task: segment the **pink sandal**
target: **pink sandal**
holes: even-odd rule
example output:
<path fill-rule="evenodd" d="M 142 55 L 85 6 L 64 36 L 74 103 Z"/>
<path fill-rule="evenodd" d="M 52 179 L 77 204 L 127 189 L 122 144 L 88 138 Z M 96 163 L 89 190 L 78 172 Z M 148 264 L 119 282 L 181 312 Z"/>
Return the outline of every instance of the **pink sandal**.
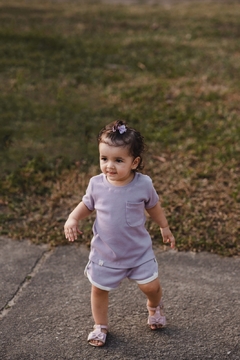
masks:
<path fill-rule="evenodd" d="M 88 341 L 90 345 L 97 347 L 100 347 L 104 345 L 106 341 L 107 333 L 102 332 L 101 330 L 104 329 L 108 330 L 108 326 L 104 325 L 94 325 L 94 329 L 93 331 L 89 333 L 87 341 Z M 98 345 L 94 343 L 91 342 L 91 340 L 99 341 L 102 342 L 102 345 Z"/>
<path fill-rule="evenodd" d="M 151 328 L 153 330 L 155 330 L 162 327 L 166 325 L 166 317 L 163 315 L 161 310 L 163 310 L 163 302 L 161 299 L 160 302 L 158 306 L 156 307 L 149 307 L 147 304 L 147 309 L 150 310 L 155 311 L 155 314 L 153 315 L 149 315 L 148 320 L 148 324 Z M 150 326 L 155 325 L 155 329 Z"/>

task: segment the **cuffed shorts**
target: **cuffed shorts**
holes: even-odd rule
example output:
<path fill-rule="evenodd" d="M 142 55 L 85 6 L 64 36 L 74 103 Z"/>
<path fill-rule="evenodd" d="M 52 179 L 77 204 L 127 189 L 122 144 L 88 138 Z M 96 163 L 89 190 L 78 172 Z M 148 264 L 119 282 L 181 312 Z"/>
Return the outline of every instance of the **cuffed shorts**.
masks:
<path fill-rule="evenodd" d="M 137 267 L 129 269 L 125 269 L 111 268 L 89 261 L 85 269 L 84 273 L 88 278 L 92 285 L 100 289 L 108 291 L 115 289 L 120 285 L 121 281 L 127 278 L 135 281 L 139 284 L 145 284 L 150 282 L 158 278 L 158 264 L 155 258 Z"/>

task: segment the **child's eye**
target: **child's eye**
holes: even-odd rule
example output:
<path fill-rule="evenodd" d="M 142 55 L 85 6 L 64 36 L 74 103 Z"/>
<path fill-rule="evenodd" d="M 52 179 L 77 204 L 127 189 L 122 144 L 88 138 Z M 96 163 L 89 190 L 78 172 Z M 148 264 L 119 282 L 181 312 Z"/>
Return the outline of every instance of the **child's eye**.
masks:
<path fill-rule="evenodd" d="M 120 163 L 124 161 L 122 159 L 118 159 L 117 158 L 116 162 Z"/>
<path fill-rule="evenodd" d="M 108 159 L 105 157 L 101 157 L 102 162 L 103 161 L 106 161 Z"/>

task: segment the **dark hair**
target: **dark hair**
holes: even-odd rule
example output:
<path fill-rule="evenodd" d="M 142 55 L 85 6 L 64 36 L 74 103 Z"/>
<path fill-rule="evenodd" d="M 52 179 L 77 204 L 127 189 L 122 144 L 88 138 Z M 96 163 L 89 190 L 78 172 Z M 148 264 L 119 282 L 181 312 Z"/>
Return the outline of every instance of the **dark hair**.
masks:
<path fill-rule="evenodd" d="M 142 155 L 145 149 L 145 145 L 143 136 L 139 132 L 132 128 L 127 126 L 125 122 L 121 120 L 117 120 L 107 125 L 101 129 L 98 135 L 98 143 L 105 143 L 111 146 L 119 146 L 127 147 L 130 153 L 134 158 L 139 157 L 140 159 L 138 166 L 135 170 L 142 170 L 144 166 L 143 163 Z"/>

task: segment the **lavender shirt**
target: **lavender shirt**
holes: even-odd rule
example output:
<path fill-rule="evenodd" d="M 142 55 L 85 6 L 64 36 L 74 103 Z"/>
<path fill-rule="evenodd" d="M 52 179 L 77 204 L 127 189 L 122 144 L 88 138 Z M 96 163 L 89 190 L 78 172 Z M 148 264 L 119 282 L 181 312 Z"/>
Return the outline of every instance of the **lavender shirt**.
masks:
<path fill-rule="evenodd" d="M 140 173 L 136 173 L 134 178 L 131 182 L 124 186 L 115 186 L 109 183 L 104 174 L 97 175 L 91 178 L 85 195 L 82 200 L 89 210 L 96 210 L 96 218 L 93 227 L 93 238 L 91 244 L 91 249 L 89 259 L 94 262 L 107 267 L 129 269 L 140 265 L 154 258 L 151 238 L 145 227 L 145 221 L 146 219 L 144 210 L 149 209 L 155 206 L 159 200 L 159 198 L 153 186 L 152 181 L 148 176 Z"/>

